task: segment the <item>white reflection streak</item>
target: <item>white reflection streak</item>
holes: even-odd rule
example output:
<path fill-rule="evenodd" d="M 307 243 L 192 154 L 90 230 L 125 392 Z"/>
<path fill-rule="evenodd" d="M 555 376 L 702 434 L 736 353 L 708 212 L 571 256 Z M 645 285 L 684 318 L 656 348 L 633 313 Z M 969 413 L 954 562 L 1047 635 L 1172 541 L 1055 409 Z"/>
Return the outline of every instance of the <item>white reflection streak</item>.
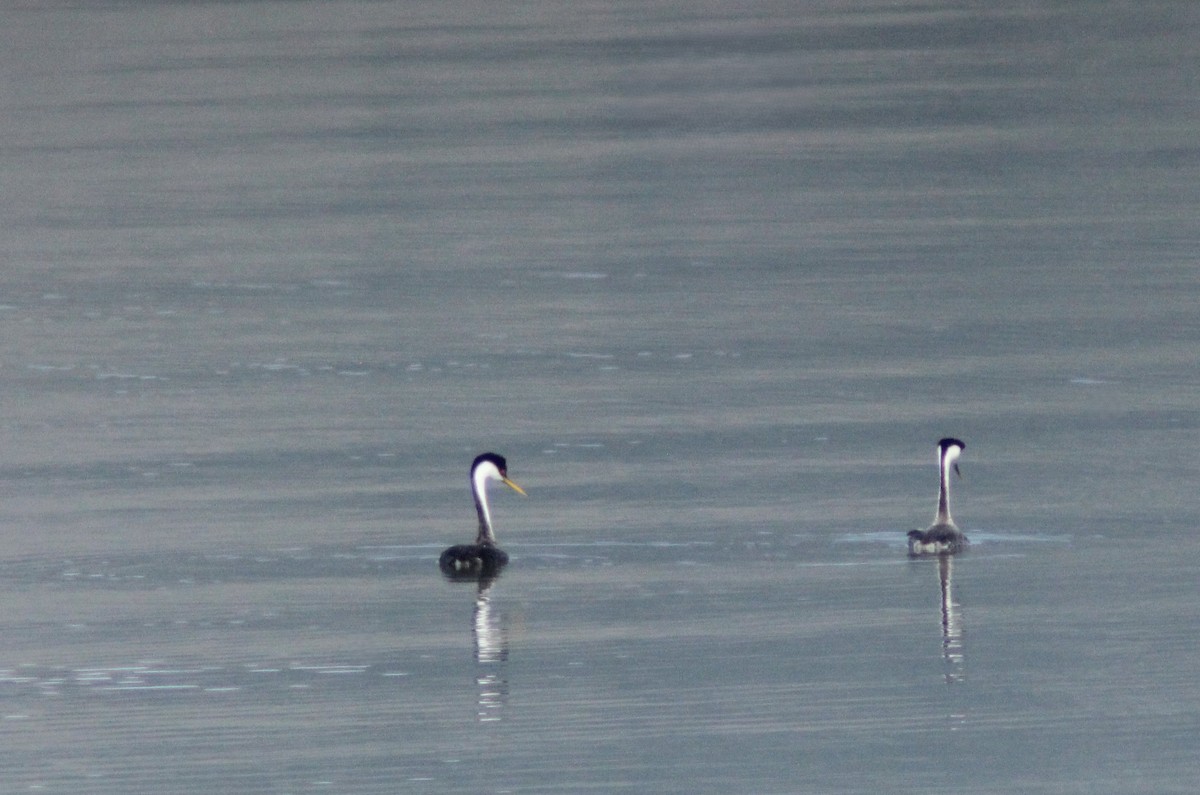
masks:
<path fill-rule="evenodd" d="M 941 614 L 943 658 L 947 666 L 945 681 L 951 683 L 962 681 L 965 677 L 964 665 L 965 661 L 962 639 L 962 629 L 959 605 L 954 601 L 952 592 L 953 566 L 953 556 L 943 555 L 939 557 L 939 573 L 941 589 Z"/>
<path fill-rule="evenodd" d="M 479 690 L 478 717 L 479 722 L 492 722 L 501 720 L 501 711 L 507 696 L 508 687 L 504 669 L 508 654 L 506 636 L 492 612 L 489 594 L 493 581 L 480 579 L 474 614 L 474 634 L 477 671 L 476 681 Z"/>

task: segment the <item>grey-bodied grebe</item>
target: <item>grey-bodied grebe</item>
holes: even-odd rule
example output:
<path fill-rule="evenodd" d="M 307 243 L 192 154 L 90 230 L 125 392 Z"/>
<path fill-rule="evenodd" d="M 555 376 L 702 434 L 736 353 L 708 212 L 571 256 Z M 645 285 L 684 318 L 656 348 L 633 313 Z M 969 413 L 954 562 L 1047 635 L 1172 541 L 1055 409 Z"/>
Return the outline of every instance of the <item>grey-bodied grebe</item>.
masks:
<path fill-rule="evenodd" d="M 949 502 L 949 477 L 951 468 L 960 476 L 957 460 L 966 445 L 956 438 L 942 438 L 938 444 L 938 454 L 940 481 L 938 505 L 934 523 L 924 532 L 915 529 L 908 532 L 908 547 L 910 555 L 933 555 L 954 554 L 965 549 L 969 543 L 968 539 L 956 526 L 951 516 Z"/>

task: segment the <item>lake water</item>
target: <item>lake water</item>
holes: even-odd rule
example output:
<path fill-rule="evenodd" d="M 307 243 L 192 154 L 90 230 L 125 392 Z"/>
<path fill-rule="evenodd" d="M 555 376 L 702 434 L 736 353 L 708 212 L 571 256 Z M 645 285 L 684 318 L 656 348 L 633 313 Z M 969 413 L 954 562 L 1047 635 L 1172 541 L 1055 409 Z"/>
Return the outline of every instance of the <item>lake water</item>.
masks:
<path fill-rule="evenodd" d="M 24 3 L 1 10 L 0 491 L 0 793 L 652 792 L 667 793 L 1187 793 L 1200 782 L 1200 500 L 1200 143 L 1200 6 L 1178 2 L 1116 3 L 315 2 Z M 482 450 L 500 451 L 529 498 L 496 492 L 492 511 L 512 564 L 492 583 L 448 583 L 436 569 L 439 550 L 475 534 L 466 467 Z M 951 561 L 907 559 L 903 533 L 933 519 L 936 440 L 948 434 L 967 441 L 953 507 L 974 548 Z"/>

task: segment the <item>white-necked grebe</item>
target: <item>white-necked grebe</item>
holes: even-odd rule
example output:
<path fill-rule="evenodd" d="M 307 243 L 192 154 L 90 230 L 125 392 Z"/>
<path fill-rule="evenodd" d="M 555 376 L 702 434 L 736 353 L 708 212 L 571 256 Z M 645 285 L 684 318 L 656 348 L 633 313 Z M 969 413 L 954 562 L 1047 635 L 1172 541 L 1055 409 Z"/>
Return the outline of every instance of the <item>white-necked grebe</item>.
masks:
<path fill-rule="evenodd" d="M 952 554 L 962 551 L 969 543 L 967 538 L 956 526 L 951 516 L 949 502 L 949 478 L 951 469 L 961 477 L 957 462 L 958 457 L 965 448 L 965 444 L 956 438 L 942 438 L 938 444 L 938 454 L 940 481 L 938 505 L 934 522 L 926 531 L 912 530 L 908 532 L 908 547 L 910 555 Z"/>
<path fill-rule="evenodd" d="M 478 520 L 478 534 L 474 544 L 455 545 L 445 550 L 439 558 L 439 566 L 447 575 L 470 576 L 494 574 L 508 562 L 508 555 L 496 545 L 496 539 L 491 520 L 486 488 L 489 481 L 499 481 L 525 496 L 524 490 L 507 477 L 506 458 L 491 452 L 477 456 L 471 466 L 470 479 Z"/>

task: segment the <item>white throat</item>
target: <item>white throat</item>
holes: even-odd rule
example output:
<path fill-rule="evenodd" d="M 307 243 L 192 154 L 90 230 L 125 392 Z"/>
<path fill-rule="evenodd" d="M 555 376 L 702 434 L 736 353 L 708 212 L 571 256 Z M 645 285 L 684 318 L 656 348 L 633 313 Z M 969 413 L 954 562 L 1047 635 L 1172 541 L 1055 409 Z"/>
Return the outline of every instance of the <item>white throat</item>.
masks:
<path fill-rule="evenodd" d="M 472 472 L 472 489 L 476 505 L 479 521 L 479 542 L 487 541 L 494 542 L 495 538 L 490 512 L 490 508 L 487 495 L 487 481 L 492 480 L 502 480 L 502 476 L 496 466 L 491 461 L 484 461 Z"/>
<path fill-rule="evenodd" d="M 941 524 L 954 525 L 950 511 L 950 473 L 963 449 L 957 445 L 950 445 L 939 451 L 940 458 L 939 466 L 940 481 L 938 507 L 934 524 Z"/>

